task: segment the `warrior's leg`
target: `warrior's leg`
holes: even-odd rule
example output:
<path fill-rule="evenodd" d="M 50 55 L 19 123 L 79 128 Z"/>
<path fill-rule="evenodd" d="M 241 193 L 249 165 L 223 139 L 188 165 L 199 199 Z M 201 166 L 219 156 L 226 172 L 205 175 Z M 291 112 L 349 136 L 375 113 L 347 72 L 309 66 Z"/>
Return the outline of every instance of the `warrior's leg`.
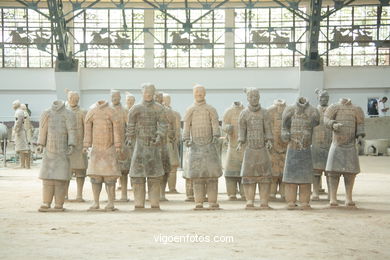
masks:
<path fill-rule="evenodd" d="M 294 209 L 296 208 L 297 192 L 298 185 L 297 184 L 289 183 L 285 183 L 285 193 L 286 199 L 288 206 L 287 204 L 287 209 Z"/>
<path fill-rule="evenodd" d="M 54 194 L 54 180 L 43 180 L 42 182 L 43 186 L 42 191 L 43 199 L 43 203 L 40 208 L 39 211 L 47 211 L 50 209 Z"/>
<path fill-rule="evenodd" d="M 124 170 L 123 172 L 122 170 L 122 174 L 120 178 L 121 188 L 121 197 L 120 201 L 128 201 L 127 186 L 128 188 L 128 170 Z"/>
<path fill-rule="evenodd" d="M 170 174 L 169 172 L 168 183 L 169 193 L 178 193 L 176 189 L 177 175 L 177 168 L 175 167 L 174 166 L 171 170 Z"/>
<path fill-rule="evenodd" d="M 32 168 L 31 167 L 30 162 L 31 156 L 31 152 L 29 151 L 27 151 L 25 155 L 25 167 L 28 169 Z"/>
<path fill-rule="evenodd" d="M 65 195 L 66 189 L 65 191 L 67 181 L 63 181 L 57 180 L 55 182 L 55 188 L 54 192 L 55 198 L 55 205 L 54 209 L 57 210 L 62 211 L 64 210 L 63 206 L 65 199 Z"/>
<path fill-rule="evenodd" d="M 227 193 L 228 197 L 228 199 L 234 201 L 232 200 L 237 200 L 236 194 L 237 192 L 237 183 L 236 178 L 229 177 L 225 177 Z"/>
<path fill-rule="evenodd" d="M 145 199 L 146 191 L 145 186 L 146 178 L 140 177 L 131 177 L 131 182 L 133 190 L 134 196 L 134 207 L 135 209 L 144 208 L 145 206 Z"/>
<path fill-rule="evenodd" d="M 310 204 L 310 200 L 311 184 L 299 184 L 299 200 L 301 205 L 301 209 L 309 209 L 311 208 Z"/>
<path fill-rule="evenodd" d="M 206 188 L 207 186 L 207 192 L 209 208 L 212 209 L 217 209 L 219 208 L 219 204 L 217 203 L 218 191 L 218 178 L 208 178 Z"/>
<path fill-rule="evenodd" d="M 353 201 L 352 196 L 353 188 L 356 176 L 356 174 L 344 174 L 344 178 L 346 195 L 345 206 L 354 207 L 355 205 L 355 203 Z"/>
<path fill-rule="evenodd" d="M 186 192 L 186 197 L 185 201 L 187 202 L 191 202 L 194 201 L 194 196 L 193 183 L 191 179 L 187 178 L 185 178 Z"/>
<path fill-rule="evenodd" d="M 243 186 L 241 178 L 239 178 L 237 179 L 239 190 L 240 196 L 240 200 L 246 200 L 245 192 L 244 190 L 244 186 Z"/>
<path fill-rule="evenodd" d="M 337 192 L 340 178 L 340 174 L 331 173 L 330 175 L 329 173 L 329 180 L 330 188 L 329 186 L 330 202 L 330 206 L 338 206 L 337 197 Z"/>
<path fill-rule="evenodd" d="M 25 157 L 26 155 L 24 151 L 20 152 L 19 151 L 20 166 L 21 168 L 25 168 L 26 167 L 25 162 Z"/>
<path fill-rule="evenodd" d="M 115 185 L 117 181 L 117 177 L 105 177 L 104 180 L 108 197 L 108 202 L 105 208 L 106 211 L 112 211 L 116 210 L 114 205 L 115 195 Z M 123 189 L 123 186 L 122 187 Z"/>
<path fill-rule="evenodd" d="M 166 194 L 165 190 L 167 185 L 169 174 L 170 173 L 168 173 L 164 174 L 161 178 L 160 187 L 160 201 L 169 201 L 166 199 L 165 192 Z"/>
<path fill-rule="evenodd" d="M 277 189 L 278 185 L 278 181 L 279 177 L 272 177 L 272 180 L 270 189 L 270 193 L 269 197 L 272 199 L 276 199 Z"/>
<path fill-rule="evenodd" d="M 244 183 L 243 186 L 245 194 L 246 200 L 246 209 L 254 209 L 254 203 L 256 188 L 257 183 Z"/>
<path fill-rule="evenodd" d="M 68 196 L 69 192 L 70 180 L 68 181 L 66 181 L 65 186 L 65 200 L 68 200 L 69 198 L 69 194 Z"/>
<path fill-rule="evenodd" d="M 259 183 L 259 188 L 260 202 L 260 208 L 265 209 L 266 209 L 270 208 L 268 204 L 269 200 L 271 184 L 271 180 L 268 182 L 264 181 Z"/>
<path fill-rule="evenodd" d="M 326 174 L 324 175 L 326 176 L 327 188 L 328 192 L 327 193 L 327 199 L 330 200 L 330 177 Z"/>
<path fill-rule="evenodd" d="M 148 177 L 147 181 L 148 183 L 149 200 L 150 200 L 152 210 L 153 209 L 159 209 L 160 207 L 160 192 L 162 180 L 161 181 L 162 177 Z"/>
<path fill-rule="evenodd" d="M 194 178 L 196 179 L 192 179 L 193 185 L 194 194 L 195 204 L 195 209 L 202 209 L 205 195 L 205 189 L 206 185 L 205 184 L 205 180 L 200 178 Z"/>
<path fill-rule="evenodd" d="M 279 191 L 281 196 L 281 200 L 285 201 L 285 183 L 282 182 L 282 177 L 279 177 L 279 182 L 278 180 L 279 186 Z"/>
<path fill-rule="evenodd" d="M 313 192 L 311 198 L 314 201 L 318 201 L 319 199 L 319 193 L 320 189 L 321 177 L 322 172 L 315 170 L 314 170 L 313 187 Z"/>
<path fill-rule="evenodd" d="M 76 197 L 76 201 L 80 202 L 84 202 L 83 195 L 83 188 L 85 181 L 85 174 L 86 170 L 85 170 L 79 169 L 81 170 L 77 170 L 76 175 L 77 193 Z"/>
<path fill-rule="evenodd" d="M 96 210 L 100 208 L 99 200 L 101 191 L 102 189 L 103 178 L 99 176 L 95 176 L 97 177 L 91 177 L 92 190 L 93 194 L 94 201 L 93 205 L 88 209 L 90 210 Z"/>

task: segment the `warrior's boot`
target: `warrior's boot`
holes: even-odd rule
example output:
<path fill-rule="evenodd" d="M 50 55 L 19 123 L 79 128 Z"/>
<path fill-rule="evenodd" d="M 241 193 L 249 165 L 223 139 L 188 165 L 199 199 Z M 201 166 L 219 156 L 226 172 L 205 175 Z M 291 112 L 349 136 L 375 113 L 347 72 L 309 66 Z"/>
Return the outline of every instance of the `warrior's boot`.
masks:
<path fill-rule="evenodd" d="M 355 207 L 355 204 L 352 199 L 352 193 L 355 180 L 356 174 L 344 174 L 344 178 L 346 195 L 345 206 L 350 207 Z"/>
<path fill-rule="evenodd" d="M 207 186 L 206 184 L 207 189 L 207 193 L 208 199 L 209 209 L 213 210 L 215 209 L 219 209 L 219 204 L 217 203 L 218 191 L 218 179 L 216 178 L 209 178 L 211 179 L 207 180 Z"/>
<path fill-rule="evenodd" d="M 319 175 L 314 175 L 313 184 L 313 192 L 311 198 L 311 200 L 316 201 L 320 200 L 319 199 L 319 194 L 321 178 L 321 175 L 317 176 Z"/>
<path fill-rule="evenodd" d="M 206 184 L 205 186 L 205 181 L 200 179 L 194 179 L 193 182 L 194 197 L 195 203 L 195 209 L 203 209 L 203 205 L 205 194 L 205 190 Z"/>
<path fill-rule="evenodd" d="M 260 183 L 259 185 L 260 203 L 261 201 L 260 208 L 261 209 L 270 209 L 269 205 L 268 205 L 270 193 L 271 183 Z"/>
<path fill-rule="evenodd" d="M 177 174 L 177 167 L 173 168 L 169 174 L 168 181 L 168 185 L 169 193 L 173 194 L 177 194 L 179 192 L 176 190 Z"/>
<path fill-rule="evenodd" d="M 68 196 L 69 192 L 70 180 L 68 181 L 66 181 L 65 186 L 65 195 L 64 199 L 67 200 L 69 200 L 69 194 Z"/>
<path fill-rule="evenodd" d="M 67 181 L 64 181 L 56 180 L 55 183 L 54 198 L 55 196 L 55 205 L 54 210 L 57 211 L 64 211 L 63 205 L 65 200 L 66 184 Z"/>
<path fill-rule="evenodd" d="M 299 194 L 300 208 L 304 210 L 309 209 L 311 209 L 310 202 L 310 196 L 311 188 L 311 184 L 299 184 Z"/>
<path fill-rule="evenodd" d="M 106 189 L 108 197 L 108 202 L 105 208 L 106 211 L 113 211 L 117 210 L 114 205 L 115 195 L 115 182 L 111 183 L 106 183 Z M 122 187 L 123 189 L 123 186 Z"/>
<path fill-rule="evenodd" d="M 256 183 L 252 183 L 254 184 L 243 184 L 246 200 L 246 209 L 251 210 L 249 209 L 254 209 L 254 203 L 256 188 Z"/>
<path fill-rule="evenodd" d="M 132 177 L 131 180 L 134 196 L 134 208 L 136 209 L 140 209 L 145 207 L 145 198 L 146 194 L 145 183 L 145 178 L 136 178 Z"/>
<path fill-rule="evenodd" d="M 46 212 L 50 210 L 50 209 L 54 194 L 54 180 L 44 180 L 42 181 L 43 185 L 42 191 L 43 199 L 43 203 L 39 209 L 40 212 Z"/>
<path fill-rule="evenodd" d="M 186 197 L 185 201 L 188 202 L 193 202 L 194 200 L 194 196 L 193 183 L 191 179 L 186 178 L 185 180 L 186 190 Z"/>
<path fill-rule="evenodd" d="M 244 191 L 244 187 L 242 183 L 241 182 L 241 177 L 238 181 L 238 184 L 240 196 L 240 200 L 245 201 L 246 201 L 245 193 Z"/>
<path fill-rule="evenodd" d="M 279 192 L 281 196 L 281 200 L 284 201 L 285 201 L 285 185 L 280 179 L 279 184 Z"/>
<path fill-rule="evenodd" d="M 160 188 L 160 201 L 168 201 L 165 195 L 165 191 L 167 184 L 168 180 L 168 176 L 170 175 L 166 174 L 165 175 L 161 177 Z"/>
<path fill-rule="evenodd" d="M 79 202 L 84 202 L 85 200 L 83 198 L 83 188 L 85 180 L 85 177 L 76 177 L 77 188 L 77 192 L 76 201 Z"/>
<path fill-rule="evenodd" d="M 330 186 L 329 187 L 330 205 L 332 207 L 336 207 L 338 206 L 337 197 L 337 193 L 340 177 L 340 175 L 336 175 L 336 176 L 331 175 L 329 178 L 329 182 Z"/>
<path fill-rule="evenodd" d="M 93 205 L 89 208 L 90 211 L 99 210 L 100 206 L 99 200 L 101 191 L 102 189 L 102 183 L 94 182 L 91 179 L 92 183 L 92 189 L 94 201 Z"/>
<path fill-rule="evenodd" d="M 276 198 L 278 183 L 278 177 L 273 177 L 272 180 L 270 190 L 270 194 L 269 196 L 271 200 L 275 200 Z"/>
<path fill-rule="evenodd" d="M 124 201 L 125 202 L 129 201 L 128 198 L 127 190 L 128 184 L 128 175 L 126 170 L 126 173 L 121 175 L 120 179 L 121 187 L 121 196 L 120 201 Z"/>
<path fill-rule="evenodd" d="M 287 209 L 291 210 L 296 208 L 297 190 L 298 186 L 297 184 L 289 183 L 285 183 L 285 193 L 287 204 Z"/>
<path fill-rule="evenodd" d="M 229 177 L 227 177 L 225 178 L 226 182 L 226 186 L 228 198 L 228 200 L 233 201 L 237 200 L 236 193 L 237 195 L 237 182 L 235 178 Z"/>
<path fill-rule="evenodd" d="M 160 189 L 161 189 L 162 178 L 160 177 L 156 178 L 150 177 L 148 179 L 148 186 L 149 198 L 152 210 L 153 209 L 160 209 L 160 197 L 161 193 Z"/>

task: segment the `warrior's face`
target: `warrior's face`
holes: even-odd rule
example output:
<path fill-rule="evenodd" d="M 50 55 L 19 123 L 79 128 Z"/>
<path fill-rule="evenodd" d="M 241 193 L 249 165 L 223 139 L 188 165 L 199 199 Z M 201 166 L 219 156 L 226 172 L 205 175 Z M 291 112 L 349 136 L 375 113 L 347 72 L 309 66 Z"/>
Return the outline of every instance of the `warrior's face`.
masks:
<path fill-rule="evenodd" d="M 162 104 L 163 100 L 163 94 L 158 92 L 156 93 L 155 94 L 154 99 L 157 103 Z"/>
<path fill-rule="evenodd" d="M 149 102 L 153 100 L 154 96 L 154 91 L 155 93 L 154 89 L 150 88 L 146 88 L 145 90 L 144 88 L 143 95 L 143 100 L 147 102 Z"/>
<path fill-rule="evenodd" d="M 113 105 L 118 105 L 120 103 L 121 97 L 119 92 L 115 92 L 111 94 L 111 101 Z"/>
<path fill-rule="evenodd" d="M 197 102 L 203 102 L 205 100 L 206 92 L 204 88 L 202 87 L 196 87 L 193 92 L 194 98 L 196 101 Z"/>
<path fill-rule="evenodd" d="M 170 106 L 171 102 L 171 97 L 168 95 L 164 95 L 163 98 L 163 104 L 166 106 Z"/>
<path fill-rule="evenodd" d="M 329 100 L 329 96 L 325 95 L 319 97 L 319 102 L 320 106 L 324 106 L 323 107 L 328 105 Z"/>
<path fill-rule="evenodd" d="M 126 99 L 127 108 L 129 109 L 134 105 L 135 101 L 135 100 L 134 96 L 127 96 Z"/>
<path fill-rule="evenodd" d="M 79 101 L 79 95 L 76 93 L 71 93 L 73 94 L 69 94 L 68 97 L 68 104 L 72 107 L 76 107 L 78 105 Z"/>
<path fill-rule="evenodd" d="M 259 105 L 259 103 L 260 95 L 258 91 L 250 91 L 247 96 L 247 99 L 250 105 L 250 106 L 254 107 Z"/>

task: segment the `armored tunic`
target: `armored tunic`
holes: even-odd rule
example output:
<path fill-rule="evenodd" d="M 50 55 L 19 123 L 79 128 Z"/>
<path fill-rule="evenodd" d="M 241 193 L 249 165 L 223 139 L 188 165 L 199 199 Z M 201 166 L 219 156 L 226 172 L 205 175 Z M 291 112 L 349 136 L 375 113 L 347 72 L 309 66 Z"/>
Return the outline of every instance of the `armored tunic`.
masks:
<path fill-rule="evenodd" d="M 88 164 L 87 175 L 92 176 L 101 176 L 106 177 L 111 176 L 116 177 L 121 175 L 116 153 L 116 148 L 121 148 L 121 132 L 123 131 L 114 110 L 110 107 L 106 101 L 99 101 L 93 105 L 86 115 L 85 119 L 84 148 L 92 147 Z"/>
<path fill-rule="evenodd" d="M 364 126 L 364 113 L 361 108 L 352 104 L 350 99 L 341 99 L 339 103 L 330 105 L 325 112 L 324 119 L 324 123 L 329 129 L 333 129 L 333 125 L 336 123 L 342 124 L 338 130 L 333 130 L 333 134 L 331 146 L 329 152 L 326 168 L 326 173 L 351 173 L 356 174 L 360 172 L 360 168 L 357 149 L 355 144 L 356 138 L 360 136 L 365 137 Z"/>
<path fill-rule="evenodd" d="M 18 108 L 15 113 L 15 123 L 13 128 L 13 132 L 15 144 L 15 151 L 17 152 L 26 151 L 30 151 L 30 148 L 28 143 L 27 134 L 26 130 L 24 126 L 25 120 L 24 112 L 22 109 Z"/>
<path fill-rule="evenodd" d="M 162 143 L 156 144 L 154 143 L 158 135 L 162 140 L 166 134 L 167 128 L 166 116 L 164 114 L 164 109 L 161 105 L 156 103 L 153 101 L 148 102 L 143 100 L 143 102 L 132 107 L 129 112 L 127 131 L 127 135 L 131 140 L 135 140 L 135 144 L 129 173 L 131 177 L 159 177 L 164 175 L 165 173 L 163 166 L 161 155 L 161 149 Z"/>
<path fill-rule="evenodd" d="M 271 124 L 269 116 L 266 110 L 261 108 L 259 104 L 257 107 L 250 106 L 242 111 L 239 118 L 239 142 L 246 144 L 241 172 L 241 177 L 260 177 L 259 179 L 264 182 L 270 182 L 272 177 L 271 164 L 268 152 L 265 147 L 266 142 L 273 139 L 271 128 Z M 246 183 L 244 179 L 242 183 Z"/>
<path fill-rule="evenodd" d="M 122 150 L 120 154 L 118 156 L 118 161 L 120 169 L 122 172 L 124 171 L 128 172 L 130 168 L 131 158 L 131 147 L 125 145 L 125 139 L 126 127 L 128 119 L 128 111 L 119 103 L 120 104 L 116 105 L 111 104 L 112 109 L 113 108 L 118 119 L 118 123 L 120 126 L 120 139 Z"/>
<path fill-rule="evenodd" d="M 324 113 L 328 106 L 322 106 L 318 105 L 317 109 L 320 115 L 320 124 L 314 128 L 313 132 L 312 147 L 311 146 L 312 151 L 313 169 L 318 170 L 324 171 L 325 169 L 328 155 L 330 146 L 332 141 L 332 133 L 331 129 L 327 128 L 324 122 Z"/>
<path fill-rule="evenodd" d="M 34 128 L 31 122 L 30 117 L 30 116 L 27 111 L 23 110 L 24 114 L 24 128 L 26 132 L 27 140 L 27 141 L 30 145 L 32 143 L 33 131 L 34 133 Z"/>
<path fill-rule="evenodd" d="M 76 146 L 75 118 L 75 114 L 65 108 L 65 105 L 63 101 L 55 101 L 50 109 L 46 110 L 41 116 L 39 128 L 39 136 L 38 145 L 45 147 L 39 177 L 40 179 L 61 180 L 70 180 L 71 174 L 69 156 L 66 154 L 69 146 Z"/>
<path fill-rule="evenodd" d="M 286 155 L 287 147 L 288 143 L 283 141 L 281 137 L 282 119 L 282 114 L 286 107 L 285 101 L 281 100 L 275 100 L 272 106 L 268 107 L 268 113 L 270 117 L 271 123 L 271 127 L 274 139 L 272 148 L 270 151 L 272 166 L 272 175 L 275 177 L 282 177 L 283 173 Z"/>
<path fill-rule="evenodd" d="M 67 108 L 68 110 L 73 112 L 75 116 L 75 146 L 73 152 L 70 156 L 70 166 L 72 170 L 86 170 L 88 165 L 87 160 L 88 160 L 87 155 L 86 153 L 83 153 L 84 128 L 84 122 L 86 114 L 86 111 L 82 109 L 78 106 L 72 107 L 68 105 Z"/>
<path fill-rule="evenodd" d="M 239 119 L 240 113 L 244 109 L 243 105 L 239 102 L 234 102 L 231 107 L 226 110 L 223 117 L 222 130 L 226 133 L 226 137 L 228 142 L 228 146 L 226 159 L 224 167 L 224 171 L 225 177 L 240 177 L 241 168 L 243 159 L 243 153 L 244 155 L 243 149 L 239 151 L 236 150 L 238 143 Z"/>
<path fill-rule="evenodd" d="M 222 170 L 220 160 L 217 149 L 216 144 L 213 143 L 213 137 L 220 137 L 220 132 L 217 111 L 212 106 L 205 103 L 204 101 L 200 103 L 195 103 L 187 109 L 184 119 L 183 141 L 191 140 L 193 144 L 189 147 L 188 162 L 188 171 L 184 177 L 191 178 L 217 178 L 222 176 Z"/>
<path fill-rule="evenodd" d="M 283 182 L 301 184 L 312 183 L 313 179 L 313 168 L 311 152 L 311 148 L 313 128 L 319 124 L 320 117 L 317 109 L 310 105 L 308 101 L 301 103 L 299 101 L 294 105 L 287 107 L 283 113 L 282 118 L 282 136 L 283 140 L 288 141 L 288 145 L 286 159 L 283 176 Z"/>
<path fill-rule="evenodd" d="M 170 108 L 171 107 L 166 106 L 165 108 L 168 122 L 167 141 L 167 149 L 169 157 L 170 167 L 173 168 L 177 168 L 179 165 L 179 158 L 178 141 L 180 137 L 180 115 L 175 111 Z M 176 129 L 179 127 L 179 130 Z"/>

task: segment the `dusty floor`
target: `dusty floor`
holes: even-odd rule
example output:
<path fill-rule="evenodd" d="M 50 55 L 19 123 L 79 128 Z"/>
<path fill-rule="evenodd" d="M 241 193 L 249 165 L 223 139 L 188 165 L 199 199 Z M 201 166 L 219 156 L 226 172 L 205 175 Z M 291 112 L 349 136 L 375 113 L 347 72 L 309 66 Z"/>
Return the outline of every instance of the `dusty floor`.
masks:
<path fill-rule="evenodd" d="M 119 211 L 110 213 L 85 211 L 91 203 L 91 190 L 90 183 L 86 181 L 86 203 L 66 203 L 67 212 L 61 213 L 41 213 L 37 211 L 41 201 L 41 183 L 37 178 L 38 166 L 34 166 L 32 170 L 8 169 L 0 168 L 0 259 L 158 259 L 162 258 L 181 259 L 295 259 L 390 259 L 390 157 L 361 157 L 362 174 L 358 175 L 355 187 L 355 198 L 358 210 L 328 209 L 326 201 L 312 203 L 314 209 L 310 211 L 289 211 L 282 209 L 285 205 L 279 202 L 270 203 L 274 210 L 264 211 L 243 211 L 244 201 L 227 202 L 223 179 L 220 180 L 220 204 L 223 210 L 196 212 L 192 210 L 193 204 L 184 202 L 184 184 L 180 177 L 178 187 L 181 194 L 168 196 L 169 202 L 162 203 L 162 212 L 134 212 L 132 203 L 116 203 Z M 209 239 L 229 240 L 229 242 L 200 242 Z M 341 184 L 339 200 L 344 200 L 344 190 Z M 159 237 L 163 241 L 176 239 L 177 242 L 167 243 L 158 242 Z M 75 181 L 71 185 L 71 196 L 75 195 Z M 103 200 L 107 197 L 103 194 Z"/>

